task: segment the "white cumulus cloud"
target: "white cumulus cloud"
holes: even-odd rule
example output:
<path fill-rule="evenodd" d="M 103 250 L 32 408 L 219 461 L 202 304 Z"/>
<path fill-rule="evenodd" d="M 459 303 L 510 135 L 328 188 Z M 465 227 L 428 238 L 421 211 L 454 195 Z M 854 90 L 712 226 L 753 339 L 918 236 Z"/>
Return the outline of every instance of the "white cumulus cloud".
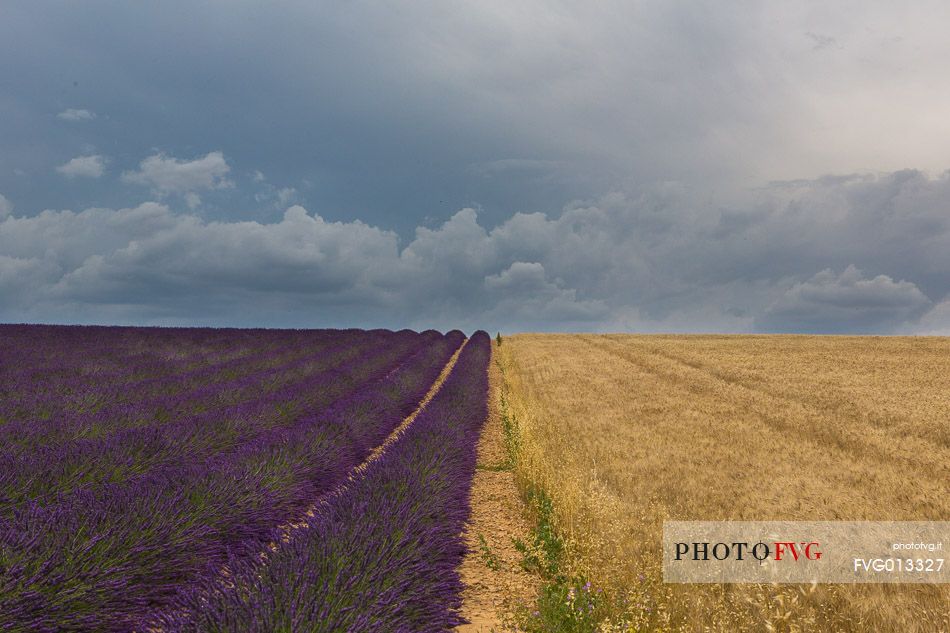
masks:
<path fill-rule="evenodd" d="M 221 151 L 213 151 L 204 156 L 190 160 L 184 160 L 158 153 L 141 161 L 138 171 L 123 172 L 122 179 L 127 182 L 148 186 L 158 195 L 177 194 L 185 194 L 202 190 L 223 189 L 234 185 L 226 176 L 231 171 Z"/>
<path fill-rule="evenodd" d="M 0 216 L 1 320 L 44 320 L 152 323 L 205 323 L 214 325 L 452 327 L 518 330 L 900 332 L 943 332 L 948 326 L 950 298 L 950 174 L 933 177 L 912 170 L 876 176 L 852 176 L 774 184 L 743 199 L 710 202 L 707 196 L 675 183 L 573 203 L 556 213 L 516 213 L 493 227 L 483 222 L 474 208 L 461 209 L 436 227 L 418 227 L 410 238 L 360 221 L 332 222 L 296 204 L 276 222 L 212 221 L 153 202 L 124 209 L 48 210 L 35 215 Z"/>
<path fill-rule="evenodd" d="M 89 121 L 95 119 L 96 117 L 95 113 L 86 109 L 77 109 L 69 108 L 57 114 L 57 118 L 68 121 Z"/>
<path fill-rule="evenodd" d="M 104 174 L 105 160 L 103 156 L 99 155 L 87 155 L 77 157 L 72 159 L 66 163 L 57 167 L 56 171 L 69 178 L 79 177 L 94 178 L 99 178 Z"/>

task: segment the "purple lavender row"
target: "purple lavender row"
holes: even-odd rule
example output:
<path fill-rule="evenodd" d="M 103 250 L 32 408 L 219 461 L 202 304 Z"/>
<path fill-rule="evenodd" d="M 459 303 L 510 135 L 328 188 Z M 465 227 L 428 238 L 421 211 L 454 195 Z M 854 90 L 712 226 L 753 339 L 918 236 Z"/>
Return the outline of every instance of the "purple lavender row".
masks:
<path fill-rule="evenodd" d="M 193 351 L 226 349 L 243 340 L 259 340 L 267 331 L 158 328 L 89 327 L 82 326 L 0 325 L 0 360 L 7 360 L 10 354 L 22 356 L 27 349 L 31 363 L 25 366 L 4 364 L 0 369 L 0 377 L 8 378 L 12 375 L 41 373 L 40 377 L 85 367 L 87 360 L 83 353 L 92 353 L 108 369 L 121 371 L 125 368 L 121 361 L 144 354 L 179 356 L 184 349 Z"/>
<path fill-rule="evenodd" d="M 463 622 L 458 614 L 462 586 L 457 571 L 466 549 L 460 536 L 469 513 L 469 492 L 475 466 L 477 437 L 487 413 L 487 365 L 490 355 L 490 338 L 482 331 L 474 334 L 440 391 L 398 441 L 355 482 L 326 504 L 265 561 L 232 555 L 228 562 L 229 575 L 226 582 L 208 582 L 180 596 L 175 608 L 147 623 L 168 632 L 243 632 L 300 631 L 341 633 L 447 631 Z"/>
<path fill-rule="evenodd" d="M 75 489 L 105 482 L 120 483 L 131 477 L 140 476 L 157 466 L 174 466 L 192 460 L 206 459 L 215 454 L 229 451 L 260 436 L 275 427 L 288 426 L 298 417 L 326 406 L 367 382 L 377 380 L 398 365 L 421 344 L 431 343 L 442 336 L 434 331 L 419 335 L 408 331 L 389 337 L 387 344 L 371 336 L 369 342 L 377 341 L 369 350 L 342 364 L 308 376 L 303 380 L 275 391 L 263 391 L 257 399 L 220 410 L 216 409 L 166 422 L 157 421 L 146 426 L 126 429 L 104 437 L 45 447 L 10 458 L 0 457 L 0 516 L 6 516 L 12 506 L 34 499 L 42 503 L 51 495 L 71 492 Z"/>
<path fill-rule="evenodd" d="M 168 374 L 126 384 L 121 381 L 98 383 L 93 390 L 77 385 L 70 390 L 86 400 L 93 400 L 83 408 L 69 407 L 69 399 L 62 396 L 66 386 L 56 385 L 57 391 L 52 394 L 43 379 L 26 380 L 19 390 L 27 390 L 27 397 L 12 398 L 0 405 L 0 419 L 6 419 L 8 423 L 20 420 L 23 427 L 34 428 L 38 412 L 41 420 L 56 416 L 54 420 L 61 424 L 66 422 L 60 418 L 65 416 L 74 421 L 90 414 L 99 414 L 103 405 L 115 411 L 127 405 L 132 397 L 144 408 L 153 405 L 148 400 L 160 400 L 188 389 L 194 394 L 193 398 L 199 397 L 217 383 L 223 387 L 227 385 L 227 381 L 268 370 L 284 365 L 292 358 L 311 358 L 333 343 L 339 344 L 347 337 L 358 337 L 362 334 L 354 331 L 335 337 L 327 333 L 318 331 L 305 341 L 294 338 L 253 357 L 239 357 L 220 364 L 203 366 L 173 374 Z M 87 355 L 87 362 L 92 363 L 95 356 Z M 137 368 L 132 366 L 130 372 Z"/>
<path fill-rule="evenodd" d="M 117 631 L 140 630 L 134 623 L 143 614 L 167 604 L 181 587 L 218 572 L 230 553 L 243 558 L 264 549 L 275 527 L 299 515 L 313 499 L 336 486 L 373 447 L 363 445 L 348 430 L 368 423 L 392 428 L 400 421 L 394 415 L 377 415 L 354 399 L 348 408 L 341 404 L 335 410 L 363 416 L 348 423 L 335 415 L 300 420 L 293 427 L 265 435 L 228 456 L 172 469 L 161 469 L 136 481 L 134 486 L 105 486 L 93 491 L 81 491 L 56 505 L 27 504 L 8 521 L 0 520 L 0 623 L 0 631 Z M 408 408 L 394 386 L 416 385 L 413 394 L 424 393 L 430 378 L 437 373 L 459 340 L 450 335 L 428 346 L 381 380 L 373 393 L 390 394 L 392 410 Z"/>
<path fill-rule="evenodd" d="M 43 373 L 31 376 L 26 371 L 17 385 L 4 385 L 15 399 L 8 401 L 8 407 L 0 415 L 5 415 L 11 421 L 22 415 L 33 421 L 50 417 L 64 410 L 73 413 L 95 412 L 102 404 L 113 406 L 126 402 L 131 398 L 142 399 L 164 394 L 187 387 L 194 389 L 212 381 L 240 373 L 247 373 L 274 363 L 279 363 L 290 354 L 300 354 L 300 341 L 281 337 L 266 345 L 260 342 L 251 345 L 250 354 L 237 355 L 219 363 L 210 362 L 196 367 L 191 362 L 159 361 L 146 357 L 126 365 L 127 375 L 138 377 L 121 379 L 107 377 L 89 386 L 81 375 L 86 367 L 97 366 L 103 356 L 80 346 L 76 349 L 63 345 L 64 352 L 84 357 L 86 363 L 70 370 L 75 377 L 71 383 L 68 379 L 53 380 Z M 330 339 L 324 335 L 315 335 L 311 341 L 317 346 L 327 345 Z M 242 341 L 236 340 L 233 345 L 238 346 Z"/>
<path fill-rule="evenodd" d="M 401 422 L 417 408 L 453 354 L 465 341 L 464 333 L 456 330 L 446 334 L 444 339 L 421 351 L 401 368 L 379 383 L 365 387 L 348 398 L 302 422 L 290 435 L 298 441 L 311 435 L 315 429 L 331 429 L 338 438 L 337 445 L 341 453 L 348 453 L 346 476 L 392 433 Z M 213 585 L 221 579 L 219 564 L 178 587 L 176 598 L 163 608 L 156 609 L 139 619 L 135 629 L 142 630 L 149 628 L 175 610 L 190 596 L 203 587 Z M 231 549 L 230 556 L 233 564 L 234 560 L 257 559 L 261 552 L 260 543 L 277 543 L 285 532 L 283 525 L 275 532 L 271 530 L 258 533 L 253 541 L 242 543 L 243 547 Z M 305 510 L 313 507 L 315 501 L 343 482 L 344 476 L 332 482 L 299 481 L 299 485 L 307 489 L 306 504 L 298 507 L 284 519 L 299 519 Z"/>
<path fill-rule="evenodd" d="M 0 391 L 22 379 L 28 384 L 39 382 L 59 386 L 59 381 L 94 380 L 119 380 L 138 374 L 128 367 L 138 365 L 143 358 L 153 358 L 158 362 L 154 368 L 161 369 L 165 363 L 182 361 L 184 357 L 195 357 L 199 362 L 204 353 L 234 355 L 248 340 L 252 343 L 277 340 L 274 336 L 266 337 L 259 331 L 243 330 L 221 331 L 205 329 L 132 328 L 57 326 L 0 326 Z"/>
<path fill-rule="evenodd" d="M 225 373 L 194 387 L 183 384 L 177 389 L 169 389 L 167 395 L 113 403 L 88 411 L 67 411 L 47 420 L 32 420 L 6 424 L 0 427 L 0 438 L 5 444 L 0 454 L 0 464 L 8 458 L 31 453 L 44 446 L 47 450 L 95 439 L 103 439 L 127 429 L 166 423 L 177 418 L 197 415 L 201 413 L 211 414 L 228 406 L 252 401 L 262 393 L 276 390 L 285 382 L 295 379 L 301 373 L 306 375 L 340 362 L 356 351 L 355 345 L 341 345 L 328 347 L 317 345 L 311 355 L 296 358 L 288 367 L 285 375 L 268 359 L 262 367 L 258 364 L 244 368 L 240 371 Z M 359 345 L 370 348 L 374 341 L 360 341 Z M 266 382 L 276 378 L 277 382 L 270 384 Z"/>
<path fill-rule="evenodd" d="M 87 496 L 88 496 L 88 495 L 87 494 Z"/>
<path fill-rule="evenodd" d="M 305 445 L 301 442 L 294 442 L 289 445 L 295 449 L 299 449 Z M 245 521 L 249 521 L 249 523 L 241 523 L 243 524 L 239 527 L 246 527 L 246 525 L 248 525 L 253 522 L 251 518 L 245 517 Z M 126 498 L 124 503 L 120 505 L 123 505 L 134 505 L 131 501 L 130 499 Z M 286 491 L 279 488 L 275 490 L 274 491 L 275 494 L 279 494 Z M 234 506 L 233 500 L 232 498 L 232 503 L 228 506 L 229 508 Z M 94 621 L 97 616 L 92 616 L 92 620 L 88 620 L 90 621 Z M 267 494 L 263 494 L 262 498 L 267 498 Z M 225 477 L 225 481 L 226 480 L 230 479 L 230 477 Z M 332 447 L 334 443 L 332 443 L 328 446 Z M 271 527 L 270 525 L 266 525 L 267 528 Z M 234 533 L 240 533 L 239 529 L 238 531 Z M 235 481 L 240 481 L 240 478 L 237 480 Z M 314 451 L 310 451 L 311 454 Z M 53 626 L 54 629 L 57 626 Z M 83 626 L 79 626 L 80 629 Z M 305 439 L 307 438 L 303 438 L 301 439 Z M 312 440 L 312 435 L 311 438 Z"/>
<path fill-rule="evenodd" d="M 88 412 L 76 411 L 68 412 L 39 424 L 34 420 L 7 423 L 0 427 L 0 441 L 6 442 L 2 455 L 14 455 L 39 445 L 51 445 L 91 436 L 99 436 L 150 423 L 162 423 L 179 416 L 193 415 L 253 400 L 264 390 L 271 391 L 289 381 L 325 368 L 378 346 L 384 340 L 397 335 L 390 332 L 379 331 L 370 333 L 352 333 L 340 335 L 338 343 L 328 345 L 318 344 L 282 367 L 273 364 L 283 356 L 267 358 L 242 370 L 223 374 L 224 379 L 211 380 L 194 387 L 171 389 L 164 395 L 155 395 L 132 402 L 119 402 Z"/>
<path fill-rule="evenodd" d="M 59 363 L 47 368 L 39 368 L 40 361 L 32 356 L 30 348 L 20 349 L 20 357 L 28 357 L 15 376 L 7 372 L 0 379 L 0 390 L 6 398 L 15 398 L 13 417 L 49 417 L 64 408 L 89 409 L 101 402 L 112 402 L 117 398 L 142 397 L 166 384 L 185 385 L 200 380 L 202 375 L 214 376 L 229 367 L 240 367 L 242 363 L 258 362 L 262 356 L 281 346 L 287 351 L 299 349 L 299 342 L 272 338 L 268 340 L 235 340 L 226 346 L 222 341 L 219 349 L 203 351 L 189 350 L 187 341 L 182 343 L 178 357 L 156 351 L 135 354 L 118 346 L 108 350 L 99 350 L 80 342 L 74 349 L 61 342 Z M 113 364 L 119 368 L 106 371 L 102 366 Z"/>

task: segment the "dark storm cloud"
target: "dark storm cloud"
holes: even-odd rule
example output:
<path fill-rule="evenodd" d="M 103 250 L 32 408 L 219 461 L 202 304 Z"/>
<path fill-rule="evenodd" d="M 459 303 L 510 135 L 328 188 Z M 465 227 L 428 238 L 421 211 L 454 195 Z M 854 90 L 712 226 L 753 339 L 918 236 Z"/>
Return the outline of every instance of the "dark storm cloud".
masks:
<path fill-rule="evenodd" d="M 527 157 L 553 148 L 535 146 L 539 130 L 521 131 L 516 121 L 503 122 L 507 109 L 490 105 L 494 97 L 456 75 L 448 51 L 464 26 L 436 7 L 374 9 L 358 4 L 288 3 L 279 8 L 216 2 L 151 5 L 92 1 L 84 4 L 6 2 L 0 26 L 0 76 L 8 92 L 0 102 L 0 126 L 6 142 L 0 162 L 0 190 L 17 197 L 25 209 L 60 208 L 81 203 L 121 206 L 135 190 L 112 182 L 95 189 L 66 188 L 43 175 L 79 154 L 107 154 L 115 159 L 116 173 L 135 171 L 142 158 L 159 153 L 184 158 L 220 148 L 229 158 L 238 188 L 206 199 L 209 217 L 234 217 L 243 206 L 251 217 L 256 190 L 249 175 L 260 169 L 276 187 L 295 187 L 333 218 L 360 218 L 410 232 L 426 214 L 444 218 L 454 209 L 476 202 L 494 212 L 528 206 L 549 208 L 578 193 L 555 179 L 544 190 L 521 187 L 522 178 L 479 173 L 469 167 L 488 161 Z M 96 112 L 96 116 L 76 126 L 77 112 Z M 484 31 L 469 45 L 489 46 Z M 30 177 L 13 178 L 14 168 Z"/>
<path fill-rule="evenodd" d="M 427 217 L 444 220 L 453 209 L 478 203 L 487 221 L 497 223 L 515 211 L 558 209 L 564 202 L 659 181 L 680 181 L 713 188 L 863 169 L 890 170 L 907 166 L 941 170 L 947 167 L 945 116 L 950 100 L 940 61 L 949 53 L 940 25 L 950 16 L 946 4 L 919 2 L 899 9 L 887 3 L 862 3 L 858 12 L 774 2 L 755 3 L 733 8 L 710 2 L 563 2 L 401 3 L 382 6 L 366 3 L 288 2 L 277 6 L 231 1 L 132 3 L 91 0 L 82 3 L 9 0 L 0 10 L 0 135 L 0 191 L 17 198 L 22 209 L 125 205 L 136 190 L 113 182 L 58 182 L 51 169 L 79 155 L 110 155 L 116 175 L 135 170 L 142 158 L 159 153 L 186 159 L 217 149 L 228 155 L 237 187 L 204 198 L 205 216 L 254 219 L 256 190 L 250 175 L 260 169 L 277 188 L 296 187 L 304 200 L 334 219 L 360 218 L 407 234 Z M 839 43 L 816 51 L 814 36 Z"/>

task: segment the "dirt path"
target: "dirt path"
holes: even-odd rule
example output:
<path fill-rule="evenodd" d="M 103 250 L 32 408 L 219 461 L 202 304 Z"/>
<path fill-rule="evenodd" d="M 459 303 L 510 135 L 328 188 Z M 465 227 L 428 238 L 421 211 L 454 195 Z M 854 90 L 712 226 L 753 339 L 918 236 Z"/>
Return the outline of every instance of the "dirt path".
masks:
<path fill-rule="evenodd" d="M 512 543 L 516 537 L 528 542 L 530 529 L 512 471 L 504 468 L 507 460 L 500 410 L 500 388 L 501 374 L 493 359 L 489 369 L 490 385 L 489 416 L 479 441 L 477 468 L 471 493 L 472 513 L 465 536 L 466 542 L 471 551 L 459 569 L 464 585 L 462 615 L 472 623 L 456 628 L 459 633 L 488 633 L 514 630 L 505 626 L 505 615 L 515 606 L 532 600 L 536 595 L 538 582 L 536 577 L 524 571 L 520 565 L 522 557 Z"/>

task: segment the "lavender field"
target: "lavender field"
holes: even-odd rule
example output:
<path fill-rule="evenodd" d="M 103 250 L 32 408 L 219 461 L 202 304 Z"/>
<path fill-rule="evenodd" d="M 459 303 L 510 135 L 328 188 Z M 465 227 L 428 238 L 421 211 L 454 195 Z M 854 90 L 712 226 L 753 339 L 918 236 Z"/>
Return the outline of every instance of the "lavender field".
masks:
<path fill-rule="evenodd" d="M 456 569 L 465 551 L 459 536 L 468 513 L 468 491 L 475 465 L 475 444 L 486 413 L 489 337 L 481 331 L 468 340 L 459 331 L 258 330 L 0 326 L 0 631 L 439 631 L 457 624 L 460 586 Z"/>

